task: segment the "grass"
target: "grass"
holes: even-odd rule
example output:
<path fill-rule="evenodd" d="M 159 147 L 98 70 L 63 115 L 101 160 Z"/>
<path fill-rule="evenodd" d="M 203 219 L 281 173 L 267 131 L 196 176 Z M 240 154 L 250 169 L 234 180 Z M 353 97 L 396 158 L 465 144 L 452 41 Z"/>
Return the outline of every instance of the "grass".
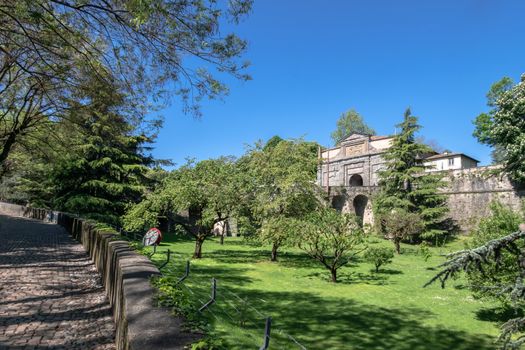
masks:
<path fill-rule="evenodd" d="M 209 298 L 211 277 L 217 278 L 217 303 L 201 314 L 208 322 L 213 334 L 225 342 L 228 349 L 258 349 L 263 340 L 264 316 L 271 316 L 273 320 L 270 349 L 302 349 L 295 341 L 310 349 L 388 349 L 397 350 L 430 349 L 493 349 L 495 338 L 499 332 L 498 325 L 504 317 L 493 303 L 474 299 L 464 286 L 461 279 L 449 282 L 445 290 L 437 284 L 421 288 L 436 272 L 435 267 L 444 260 L 441 254 L 463 248 L 464 237 L 441 248 L 430 248 L 433 255 L 427 262 L 419 253 L 416 246 L 403 245 L 404 254 L 394 257 L 393 263 L 382 268 L 379 273 L 374 273 L 372 264 L 360 261 L 341 269 L 339 275 L 340 282 L 336 284 L 329 282 L 329 271 L 294 248 L 283 249 L 278 263 L 269 262 L 269 248 L 251 245 L 238 238 L 228 238 L 223 246 L 215 239 L 204 242 L 202 260 L 192 260 L 190 276 L 184 283 L 184 289 L 192 298 L 204 302 Z M 185 261 L 190 258 L 194 247 L 193 241 L 167 234 L 151 260 L 160 265 L 165 259 L 163 252 L 169 249 L 175 252 L 171 262 L 162 271 L 178 276 L 183 274 Z M 371 239 L 370 245 L 391 247 L 390 243 L 380 239 Z"/>

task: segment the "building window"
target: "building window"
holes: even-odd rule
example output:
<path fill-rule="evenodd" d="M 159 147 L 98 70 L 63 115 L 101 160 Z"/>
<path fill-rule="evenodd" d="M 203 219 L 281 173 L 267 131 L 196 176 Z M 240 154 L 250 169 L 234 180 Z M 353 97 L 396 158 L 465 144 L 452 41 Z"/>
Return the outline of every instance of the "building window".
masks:
<path fill-rule="evenodd" d="M 454 158 L 449 158 L 448 161 L 449 168 L 451 166 L 454 166 Z"/>
<path fill-rule="evenodd" d="M 352 187 L 359 187 L 363 186 L 363 180 L 361 176 L 357 174 L 353 174 L 355 175 L 352 175 L 349 181 L 349 185 Z"/>

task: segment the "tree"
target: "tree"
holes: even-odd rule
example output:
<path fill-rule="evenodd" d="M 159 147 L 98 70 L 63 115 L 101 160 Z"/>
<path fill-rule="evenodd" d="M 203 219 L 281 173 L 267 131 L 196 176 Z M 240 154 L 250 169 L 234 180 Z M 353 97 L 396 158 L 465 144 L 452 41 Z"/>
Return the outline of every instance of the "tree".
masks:
<path fill-rule="evenodd" d="M 394 256 L 392 249 L 381 247 L 369 247 L 364 254 L 364 259 L 368 262 L 374 264 L 375 268 L 375 272 L 378 273 L 381 266 L 391 263 Z"/>
<path fill-rule="evenodd" d="M 82 98 L 90 101 L 89 107 L 78 105 L 71 108 L 71 114 L 67 116 L 70 123 L 65 131 L 72 136 L 72 142 L 69 146 L 69 151 L 58 159 L 50 175 L 54 186 L 53 208 L 78 214 L 104 222 L 118 224 L 128 205 L 138 202 L 146 190 L 148 167 L 153 164 L 153 158 L 145 153 L 147 144 L 153 141 L 148 135 L 137 134 L 135 129 L 128 122 L 124 97 L 112 85 L 102 85 L 90 81 L 91 88 L 82 89 L 87 93 Z"/>
<path fill-rule="evenodd" d="M 488 105 L 491 109 L 489 112 L 480 114 L 474 121 L 475 127 L 474 136 L 482 143 L 494 147 L 493 156 L 494 160 L 503 164 L 503 171 L 507 173 L 511 179 L 519 183 L 525 183 L 525 142 L 523 142 L 525 135 L 525 73 L 521 78 L 521 82 L 515 85 L 510 78 L 506 77 L 493 85 L 487 95 Z"/>
<path fill-rule="evenodd" d="M 337 283 L 337 271 L 342 267 L 346 265 L 354 259 L 356 255 L 364 249 L 361 246 L 364 237 L 363 232 L 356 215 L 347 213 L 339 213 L 335 209 L 327 208 L 323 208 L 309 215 L 307 220 L 302 224 L 298 241 L 299 248 L 304 251 L 311 257 L 320 263 L 330 271 L 332 282 Z"/>
<path fill-rule="evenodd" d="M 393 210 L 389 213 L 385 214 L 381 217 L 385 232 L 385 237 L 393 242 L 397 254 L 401 254 L 400 243 L 405 240 L 420 233 L 423 227 L 419 214 L 406 211 L 402 209 L 396 209 L 398 210 Z"/>
<path fill-rule="evenodd" d="M 395 210 L 402 210 L 418 214 L 422 221 L 423 227 L 420 237 L 430 239 L 440 237 L 448 232 L 444 225 L 445 221 L 444 217 L 448 211 L 446 204 L 446 197 L 437 191 L 445 185 L 442 179 L 443 175 L 438 172 L 425 172 L 426 168 L 423 162 L 424 156 L 429 154 L 431 150 L 428 146 L 416 142 L 416 134 L 421 128 L 417 123 L 417 117 L 412 115 L 410 109 L 407 109 L 404 116 L 404 121 L 396 126 L 402 130 L 393 139 L 391 145 L 383 155 L 386 162 L 385 169 L 379 172 L 379 181 L 380 191 L 374 203 L 375 214 L 379 217 Z"/>
<path fill-rule="evenodd" d="M 95 79 L 86 81 L 83 89 L 84 95 L 78 97 L 89 103 L 80 105 L 73 99 L 63 121 L 56 123 L 49 121 L 41 124 L 31 133 L 20 138 L 14 150 L 11 165 L 13 188 L 24 196 L 26 201 L 36 205 L 74 213 L 108 223 L 117 224 L 127 205 L 139 201 L 150 181 L 147 176 L 150 172 L 149 166 L 153 164 L 153 158 L 147 154 L 152 137 L 143 134 L 130 124 L 125 96 L 116 87 Z M 54 127 L 53 133 L 48 131 Z"/>
<path fill-rule="evenodd" d="M 202 246 L 206 239 L 212 236 L 215 224 L 229 219 L 237 207 L 241 205 L 241 200 L 237 177 L 243 175 L 236 171 L 235 160 L 231 157 L 220 158 L 202 161 L 196 164 L 192 161 L 172 172 L 163 184 L 141 202 L 131 207 L 124 217 L 124 221 L 126 229 L 143 229 L 144 225 L 158 225 L 158 216 L 173 213 L 189 212 L 186 218 L 179 217 L 177 223 L 190 235 L 195 239 L 195 249 L 193 257 L 198 259 L 202 257 Z"/>
<path fill-rule="evenodd" d="M 525 234 L 525 224 L 520 224 L 517 231 L 503 237 L 493 239 L 482 245 L 476 248 L 463 250 L 447 255 L 447 261 L 440 265 L 442 270 L 426 283 L 425 287 L 439 280 L 443 289 L 448 280 L 456 276 L 463 271 L 471 271 L 476 270 L 482 274 L 485 267 L 490 264 L 499 264 L 505 251 L 512 254 L 514 262 L 518 269 L 518 273 L 514 281 L 510 281 L 510 283 L 501 285 L 494 285 L 493 288 L 503 295 L 503 294 L 517 307 L 522 309 L 525 301 L 525 249 L 522 248 L 524 244 Z M 519 316 L 506 321 L 501 326 L 501 333 L 498 340 L 503 349 L 520 349 L 525 343 L 525 318 Z"/>
<path fill-rule="evenodd" d="M 375 135 L 375 131 L 371 128 L 366 125 L 361 116 L 358 112 L 352 109 L 340 115 L 337 123 L 337 127 L 335 131 L 331 135 L 334 144 L 338 144 L 340 142 L 346 137 L 353 133 L 357 133 L 371 135 Z"/>
<path fill-rule="evenodd" d="M 32 1 L 3 1 L 0 5 L 0 120 L 8 128 L 0 128 L 0 167 L 4 162 L 20 135 L 29 131 L 42 122 L 48 120 L 56 121 L 63 117 L 71 98 L 78 95 L 88 71 L 91 76 L 116 86 L 135 101 L 127 107 L 135 109 L 137 119 L 144 118 L 147 114 L 167 101 L 171 94 L 181 95 L 185 110 L 199 114 L 198 103 L 202 97 L 218 98 L 228 92 L 221 80 L 222 74 L 228 74 L 240 79 L 250 79 L 244 72 L 247 64 L 238 60 L 247 47 L 245 41 L 230 33 L 223 34 L 222 23 L 228 20 L 236 22 L 251 9 L 252 0 L 234 0 L 228 2 L 229 6 L 212 1 L 158 0 L 133 1 L 36 0 Z"/>
<path fill-rule="evenodd" d="M 469 287 L 477 297 L 495 298 L 501 301 L 505 304 L 510 304 L 509 295 L 500 293 L 501 286 L 512 284 L 520 274 L 519 267 L 516 263 L 514 255 L 507 251 L 502 251 L 498 264 L 492 262 L 488 262 L 484 265 L 482 273 L 475 269 L 466 271 L 469 283 Z M 492 202 L 490 206 L 491 213 L 489 216 L 482 218 L 478 225 L 471 234 L 471 239 L 468 246 L 471 248 L 481 246 L 492 240 L 507 236 L 516 230 L 520 223 L 525 221 L 525 212 L 516 212 L 498 202 Z M 519 249 L 525 248 L 524 242 L 517 242 L 516 244 Z M 493 288 L 498 285 L 500 288 Z"/>
<path fill-rule="evenodd" d="M 317 148 L 315 144 L 297 140 L 281 140 L 268 147 L 258 144 L 248 152 L 247 157 L 249 165 L 248 173 L 253 182 L 250 186 L 254 191 L 251 206 L 251 213 L 257 222 L 259 239 L 272 245 L 271 261 L 276 261 L 279 248 L 292 240 L 292 232 L 285 227 L 279 228 L 279 223 L 285 223 L 289 219 L 300 219 L 319 206 L 321 191 L 315 183 L 317 168 Z"/>

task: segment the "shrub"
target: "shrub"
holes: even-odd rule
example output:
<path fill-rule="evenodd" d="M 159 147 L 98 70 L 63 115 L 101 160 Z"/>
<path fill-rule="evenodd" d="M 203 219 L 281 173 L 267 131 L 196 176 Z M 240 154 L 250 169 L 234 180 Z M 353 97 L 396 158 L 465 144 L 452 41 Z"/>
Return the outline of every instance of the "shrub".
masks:
<path fill-rule="evenodd" d="M 384 265 L 391 263 L 394 256 L 393 250 L 389 248 L 379 247 L 370 247 L 365 251 L 364 256 L 365 260 L 370 263 L 374 264 L 376 273 L 379 272 L 379 268 Z"/>
<path fill-rule="evenodd" d="M 401 254 L 400 245 L 401 241 L 409 239 L 420 233 L 424 226 L 420 216 L 416 213 L 412 213 L 401 209 L 393 210 L 389 213 L 381 216 L 386 233 L 385 236 L 394 243 L 395 249 L 398 254 Z"/>

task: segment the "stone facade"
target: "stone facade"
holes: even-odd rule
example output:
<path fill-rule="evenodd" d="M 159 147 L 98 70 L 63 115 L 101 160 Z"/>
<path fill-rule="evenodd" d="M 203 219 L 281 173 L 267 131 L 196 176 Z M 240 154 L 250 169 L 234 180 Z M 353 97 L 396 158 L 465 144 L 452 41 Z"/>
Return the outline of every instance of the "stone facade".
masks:
<path fill-rule="evenodd" d="M 318 170 L 317 182 L 329 193 L 333 207 L 344 212 L 355 212 L 362 220 L 363 224 L 373 224 L 372 202 L 374 194 L 378 189 L 378 172 L 386 166 L 382 155 L 390 147 L 391 137 L 353 134 L 340 143 L 337 147 L 323 150 L 319 155 L 321 161 Z M 448 203 L 450 210 L 450 216 L 459 226 L 461 230 L 466 232 L 476 225 L 480 218 L 488 214 L 491 201 L 497 200 L 510 207 L 517 210 L 521 205 L 521 198 L 525 196 L 525 190 L 517 188 L 508 178 L 502 175 L 497 175 L 498 167 L 477 167 L 477 160 L 460 153 L 445 153 L 441 155 L 430 155 L 426 163 L 444 160 L 453 159 L 454 169 L 450 170 L 428 169 L 428 171 L 444 171 L 447 187 L 441 191 L 448 196 Z"/>
<path fill-rule="evenodd" d="M 467 232 L 476 226 L 480 219 L 487 216 L 490 212 L 490 203 L 496 200 L 509 207 L 515 210 L 520 210 L 525 196 L 525 188 L 519 187 L 511 182 L 508 177 L 499 173 L 499 167 L 495 166 L 488 166 L 459 170 L 447 171 L 444 179 L 449 185 L 441 192 L 447 195 L 447 202 L 450 209 L 449 216 L 458 224 L 462 231 Z"/>
<path fill-rule="evenodd" d="M 337 147 L 325 150 L 319 154 L 323 161 L 318 168 L 318 184 L 326 189 L 330 194 L 333 207 L 345 212 L 355 212 L 362 220 L 363 224 L 373 224 L 372 202 L 371 198 L 378 188 L 378 172 L 384 167 L 385 162 L 382 155 L 390 145 L 390 137 L 353 134 L 340 143 Z"/>

